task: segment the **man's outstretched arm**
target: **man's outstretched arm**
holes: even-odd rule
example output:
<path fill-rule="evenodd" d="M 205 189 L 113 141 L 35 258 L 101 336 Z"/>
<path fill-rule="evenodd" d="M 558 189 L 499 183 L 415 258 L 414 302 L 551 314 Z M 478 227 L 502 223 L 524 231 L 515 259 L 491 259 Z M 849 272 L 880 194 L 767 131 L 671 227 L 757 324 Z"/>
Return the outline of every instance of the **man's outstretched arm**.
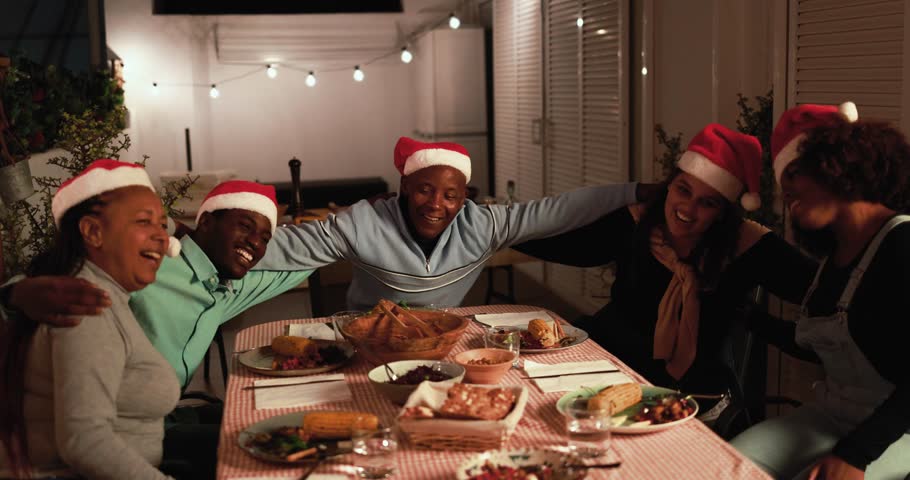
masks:
<path fill-rule="evenodd" d="M 23 278 L 0 288 L 0 303 L 4 316 L 10 317 L 13 312 L 20 313 L 34 321 L 63 327 L 78 325 L 80 317 L 97 315 L 112 305 L 107 293 L 84 279 L 65 276 L 38 276 Z"/>

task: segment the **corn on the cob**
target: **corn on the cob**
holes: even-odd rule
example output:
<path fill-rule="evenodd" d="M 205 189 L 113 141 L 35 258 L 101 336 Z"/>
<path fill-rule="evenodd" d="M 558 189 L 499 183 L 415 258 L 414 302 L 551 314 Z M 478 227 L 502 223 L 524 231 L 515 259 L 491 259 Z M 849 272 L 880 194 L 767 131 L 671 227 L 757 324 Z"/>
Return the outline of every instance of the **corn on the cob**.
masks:
<path fill-rule="evenodd" d="M 609 407 L 612 414 L 615 414 L 641 401 L 642 393 L 640 385 L 633 383 L 626 383 L 609 386 L 588 400 L 588 410 L 597 410 Z"/>
<path fill-rule="evenodd" d="M 339 439 L 350 438 L 354 429 L 373 430 L 378 429 L 378 417 L 372 414 L 361 412 L 313 412 L 305 415 L 302 424 L 303 429 L 314 438 L 325 439 Z"/>

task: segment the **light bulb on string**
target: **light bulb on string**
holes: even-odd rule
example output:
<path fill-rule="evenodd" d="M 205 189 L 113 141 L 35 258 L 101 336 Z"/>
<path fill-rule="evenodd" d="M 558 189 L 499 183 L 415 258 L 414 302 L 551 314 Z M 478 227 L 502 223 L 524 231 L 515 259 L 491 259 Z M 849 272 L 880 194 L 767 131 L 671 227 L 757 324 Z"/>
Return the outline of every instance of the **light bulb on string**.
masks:
<path fill-rule="evenodd" d="M 408 64 L 413 60 L 413 56 L 406 46 L 402 47 L 401 54 L 401 61 L 406 64 Z"/>
<path fill-rule="evenodd" d="M 453 29 L 457 29 L 460 27 L 461 23 L 460 19 L 453 13 L 451 13 L 449 19 L 448 23 L 450 28 Z"/>
<path fill-rule="evenodd" d="M 266 72 L 267 76 L 271 79 L 272 79 L 276 78 L 278 74 L 278 70 L 276 69 L 274 65 L 270 64 L 267 67 Z"/>
<path fill-rule="evenodd" d="M 582 28 L 584 24 L 584 20 L 582 17 L 578 17 L 576 21 L 576 24 L 578 28 Z"/>
<path fill-rule="evenodd" d="M 215 84 L 212 84 L 209 92 L 209 96 L 213 99 L 215 99 L 219 98 L 220 94 L 219 90 L 217 89 Z"/>
<path fill-rule="evenodd" d="M 151 91 L 152 95 L 157 96 L 159 95 L 160 91 L 159 87 L 157 82 L 153 82 Z"/>
<path fill-rule="evenodd" d="M 353 79 L 358 82 L 362 82 L 364 80 L 365 76 L 364 72 L 361 70 L 359 66 L 355 66 L 353 74 Z"/>
<path fill-rule="evenodd" d="M 310 87 L 314 87 L 316 85 L 317 81 L 313 71 L 310 71 L 307 76 L 305 80 L 305 82 L 306 86 Z"/>

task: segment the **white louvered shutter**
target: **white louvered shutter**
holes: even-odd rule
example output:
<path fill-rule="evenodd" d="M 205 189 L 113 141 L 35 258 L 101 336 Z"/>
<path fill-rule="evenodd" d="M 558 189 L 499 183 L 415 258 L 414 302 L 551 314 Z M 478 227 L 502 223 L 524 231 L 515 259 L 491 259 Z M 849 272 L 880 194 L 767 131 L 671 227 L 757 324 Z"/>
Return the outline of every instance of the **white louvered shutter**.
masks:
<path fill-rule="evenodd" d="M 521 202 L 543 197 L 543 166 L 540 135 L 540 122 L 542 117 L 541 30 L 540 2 L 521 0 L 495 0 L 494 7 L 494 108 L 496 196 L 502 198 L 507 197 L 507 182 L 515 182 L 515 198 Z"/>
<path fill-rule="evenodd" d="M 789 106 L 806 103 L 838 104 L 849 99 L 856 103 L 861 118 L 871 118 L 900 123 L 902 119 L 901 109 L 903 96 L 904 24 L 905 1 L 899 0 L 790 0 L 790 37 L 788 87 L 788 102 Z"/>
<path fill-rule="evenodd" d="M 615 0 L 548 0 L 546 4 L 545 21 L 545 97 L 546 139 L 545 157 L 546 193 L 552 195 L 587 185 L 625 182 L 629 179 L 627 82 L 625 72 L 627 40 L 627 17 L 626 2 Z M 557 294 L 583 309 L 590 310 L 604 304 L 612 277 L 601 268 L 584 270 L 548 264 L 547 283 Z M 580 17 L 583 21 L 582 26 L 577 25 Z"/>

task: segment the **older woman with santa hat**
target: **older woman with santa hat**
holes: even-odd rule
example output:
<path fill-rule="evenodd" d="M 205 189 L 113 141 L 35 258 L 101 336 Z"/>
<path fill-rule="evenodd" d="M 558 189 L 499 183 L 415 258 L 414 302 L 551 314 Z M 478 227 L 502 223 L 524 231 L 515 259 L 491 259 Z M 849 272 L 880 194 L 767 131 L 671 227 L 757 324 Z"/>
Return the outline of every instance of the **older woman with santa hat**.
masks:
<path fill-rule="evenodd" d="M 28 321 L 5 322 L 8 333 L 2 336 L 3 399 L 0 403 L 2 453 L 0 459 L 1 476 L 75 476 L 103 479 L 167 479 L 156 467 L 162 458 L 163 417 L 174 408 L 181 390 L 173 370 L 149 342 L 128 306 L 129 294 L 153 282 L 164 255 L 178 255 L 180 245 L 166 233 L 166 214 L 143 166 L 111 160 L 97 160 L 77 176 L 64 183 L 52 199 L 52 213 L 58 229 L 53 246 L 30 264 L 29 275 L 67 275 L 85 279 L 106 291 L 113 305 L 99 315 L 85 318 L 74 328 L 54 328 Z"/>
<path fill-rule="evenodd" d="M 855 105 L 848 103 L 840 106 L 802 105 L 786 111 L 775 128 L 772 138 L 774 168 L 797 236 L 807 248 L 824 258 L 804 299 L 798 321 L 767 325 L 770 339 L 782 345 L 795 344 L 817 356 L 824 370 L 824 379 L 814 384 L 816 401 L 788 415 L 762 422 L 733 439 L 733 445 L 778 478 L 849 479 L 904 479 L 910 470 L 910 377 L 906 354 L 910 331 L 906 317 L 910 307 L 910 218 L 907 214 L 910 176 L 910 147 L 901 132 L 886 123 L 859 120 Z"/>
<path fill-rule="evenodd" d="M 583 228 L 558 236 L 517 245 L 516 249 L 545 260 L 582 267 L 600 266 L 616 262 L 617 269 L 609 303 L 592 316 L 574 322 L 589 332 L 595 340 L 653 383 L 696 393 L 719 394 L 730 388 L 735 380 L 723 356 L 723 345 L 738 307 L 747 302 L 746 294 L 758 284 L 786 299 L 799 299 L 809 284 L 815 263 L 764 227 L 743 218 L 743 210 L 756 210 L 760 205 L 761 146 L 757 138 L 736 132 L 718 124 L 709 124 L 693 138 L 660 191 L 649 202 L 618 210 Z M 712 421 L 727 402 L 718 402 L 701 417 Z"/>

